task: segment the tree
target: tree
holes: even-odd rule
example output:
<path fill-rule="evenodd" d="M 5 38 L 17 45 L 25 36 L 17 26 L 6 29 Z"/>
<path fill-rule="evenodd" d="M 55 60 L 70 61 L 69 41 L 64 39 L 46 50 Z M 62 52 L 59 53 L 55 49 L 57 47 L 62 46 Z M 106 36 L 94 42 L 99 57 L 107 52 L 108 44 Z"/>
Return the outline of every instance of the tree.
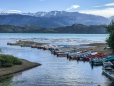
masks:
<path fill-rule="evenodd" d="M 105 27 L 107 28 L 106 31 L 110 33 L 114 31 L 114 20 L 112 20 L 110 24 L 107 26 Z"/>
<path fill-rule="evenodd" d="M 112 50 L 113 54 L 114 52 L 114 20 L 112 20 L 112 22 L 106 27 L 108 34 L 109 32 L 109 37 L 106 41 L 108 45 Z"/>

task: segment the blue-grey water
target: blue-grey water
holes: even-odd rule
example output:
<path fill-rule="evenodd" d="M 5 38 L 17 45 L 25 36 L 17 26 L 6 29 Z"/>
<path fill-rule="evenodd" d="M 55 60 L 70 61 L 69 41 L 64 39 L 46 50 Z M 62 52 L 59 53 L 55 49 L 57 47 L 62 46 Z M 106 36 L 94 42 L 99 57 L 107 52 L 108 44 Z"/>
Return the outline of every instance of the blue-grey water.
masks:
<path fill-rule="evenodd" d="M 27 34 L 21 33 L 1 33 L 0 36 L 0 48 L 2 48 L 2 53 L 6 54 L 10 54 L 18 57 L 19 58 L 25 59 L 33 62 L 37 62 L 42 64 L 41 66 L 37 67 L 15 74 L 14 75 L 10 80 L 0 83 L 0 86 L 99 86 L 97 85 L 104 86 L 114 86 L 114 85 L 111 80 L 102 74 L 102 66 L 98 66 L 92 67 L 89 62 L 78 61 L 74 60 L 69 61 L 66 57 L 59 57 L 55 56 L 48 51 L 39 50 L 37 49 L 33 49 L 29 47 L 10 46 L 7 45 L 7 42 L 15 42 L 19 40 L 30 40 L 34 41 L 41 42 L 56 44 L 66 44 L 75 45 L 93 43 L 95 42 L 100 43 L 104 43 L 105 41 L 108 36 L 108 34 L 49 34 L 25 33 Z"/>

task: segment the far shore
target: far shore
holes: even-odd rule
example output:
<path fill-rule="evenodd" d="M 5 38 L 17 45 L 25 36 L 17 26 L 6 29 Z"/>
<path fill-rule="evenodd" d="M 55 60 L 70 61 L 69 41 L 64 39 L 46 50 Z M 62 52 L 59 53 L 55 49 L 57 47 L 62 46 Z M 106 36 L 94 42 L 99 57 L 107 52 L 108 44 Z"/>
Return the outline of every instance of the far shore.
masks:
<path fill-rule="evenodd" d="M 22 65 L 15 65 L 11 67 L 4 68 L 0 68 L 0 77 L 5 76 L 12 74 L 13 74 L 24 71 L 25 70 L 27 70 L 41 65 L 41 64 L 33 62 L 28 61 L 23 59 L 19 59 L 22 61 Z"/>

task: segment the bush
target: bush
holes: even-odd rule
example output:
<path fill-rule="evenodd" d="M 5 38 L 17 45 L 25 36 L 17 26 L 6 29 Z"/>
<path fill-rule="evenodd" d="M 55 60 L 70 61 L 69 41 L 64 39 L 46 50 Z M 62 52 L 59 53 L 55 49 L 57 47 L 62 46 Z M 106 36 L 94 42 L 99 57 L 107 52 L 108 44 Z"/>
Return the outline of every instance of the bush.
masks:
<path fill-rule="evenodd" d="M 114 31 L 112 32 L 111 32 L 108 39 L 106 40 L 108 45 L 112 50 L 113 54 L 114 52 Z"/>
<path fill-rule="evenodd" d="M 10 67 L 14 65 L 11 63 L 6 63 L 1 67 Z"/>
<path fill-rule="evenodd" d="M 112 50 L 113 54 L 114 52 L 114 20 L 105 28 L 107 28 L 107 32 L 109 32 L 109 37 L 106 41 L 108 45 Z"/>
<path fill-rule="evenodd" d="M 13 64 L 18 65 L 19 65 L 23 63 L 17 58 L 13 58 Z"/>
<path fill-rule="evenodd" d="M 0 54 L 0 67 L 10 67 L 14 65 L 21 65 L 22 63 L 18 58 L 11 55 L 8 55 Z"/>

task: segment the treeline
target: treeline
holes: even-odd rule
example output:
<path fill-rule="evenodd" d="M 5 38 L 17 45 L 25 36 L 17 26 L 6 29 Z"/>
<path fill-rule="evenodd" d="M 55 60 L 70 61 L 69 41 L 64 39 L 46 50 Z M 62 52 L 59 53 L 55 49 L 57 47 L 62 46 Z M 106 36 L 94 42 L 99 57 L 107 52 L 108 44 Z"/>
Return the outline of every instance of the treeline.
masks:
<path fill-rule="evenodd" d="M 31 27 L 30 25 L 22 26 L 7 25 L 0 25 L 0 33 L 69 33 L 84 34 L 103 34 L 107 33 L 106 30 L 106 25 L 89 25 L 89 26 L 81 24 L 74 24 L 71 26 L 62 27 L 54 28 L 44 28 L 33 25 Z"/>
<path fill-rule="evenodd" d="M 7 25 L 0 25 L 0 33 L 24 33 L 37 32 L 43 32 L 45 28 L 43 28 L 36 26 L 31 26 L 27 25 L 25 26 L 21 26 Z"/>
<path fill-rule="evenodd" d="M 73 24 L 72 26 L 62 27 L 56 28 L 56 30 L 60 33 L 72 33 L 85 34 L 106 34 L 107 33 L 106 29 L 106 25 L 89 25 L 89 26 L 81 24 Z"/>

